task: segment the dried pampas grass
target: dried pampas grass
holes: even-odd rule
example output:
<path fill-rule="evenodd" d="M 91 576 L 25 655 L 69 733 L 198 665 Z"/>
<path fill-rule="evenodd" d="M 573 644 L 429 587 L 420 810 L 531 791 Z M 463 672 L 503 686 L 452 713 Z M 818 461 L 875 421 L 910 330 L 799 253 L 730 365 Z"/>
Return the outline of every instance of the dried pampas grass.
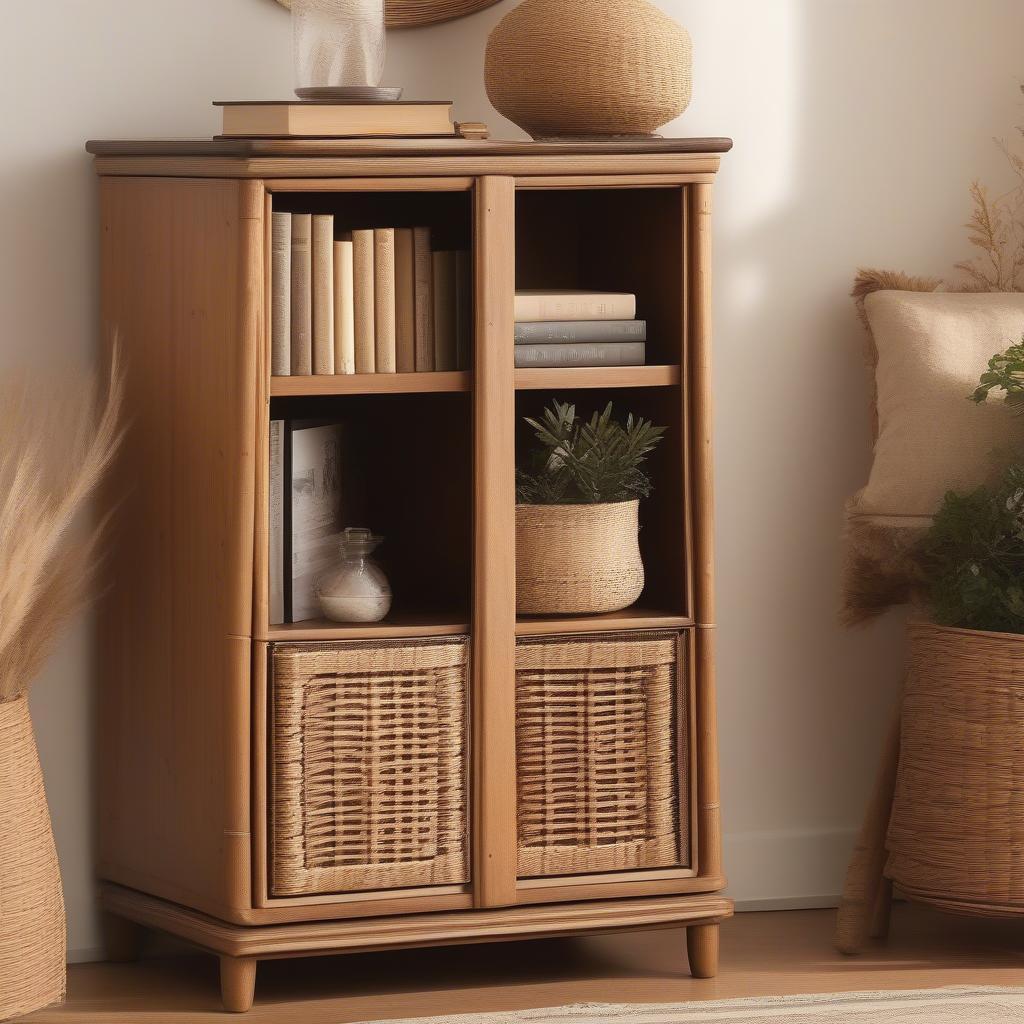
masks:
<path fill-rule="evenodd" d="M 54 380 L 28 371 L 0 382 L 0 435 L 4 440 L 0 461 L 0 704 L 23 697 L 53 649 L 62 627 L 88 598 L 102 526 L 83 527 L 77 520 L 110 464 L 120 441 L 120 416 L 123 393 L 123 374 L 116 345 L 104 394 L 97 377 L 84 383 L 79 379 Z"/>

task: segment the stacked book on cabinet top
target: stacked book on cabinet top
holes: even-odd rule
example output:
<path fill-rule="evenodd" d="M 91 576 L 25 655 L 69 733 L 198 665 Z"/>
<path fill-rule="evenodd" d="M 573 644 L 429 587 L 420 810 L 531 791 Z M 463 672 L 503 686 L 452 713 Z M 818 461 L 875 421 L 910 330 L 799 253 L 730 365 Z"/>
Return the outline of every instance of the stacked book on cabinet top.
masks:
<path fill-rule="evenodd" d="M 515 297 L 515 367 L 633 366 L 645 364 L 646 321 L 636 319 L 636 300 L 634 294 L 590 291 L 519 290 Z"/>
<path fill-rule="evenodd" d="M 274 212 L 272 216 L 272 372 L 274 376 L 428 372 L 468 368 L 472 334 L 472 277 L 468 250 L 433 250 L 430 227 L 378 227 L 347 230 L 333 214 Z"/>

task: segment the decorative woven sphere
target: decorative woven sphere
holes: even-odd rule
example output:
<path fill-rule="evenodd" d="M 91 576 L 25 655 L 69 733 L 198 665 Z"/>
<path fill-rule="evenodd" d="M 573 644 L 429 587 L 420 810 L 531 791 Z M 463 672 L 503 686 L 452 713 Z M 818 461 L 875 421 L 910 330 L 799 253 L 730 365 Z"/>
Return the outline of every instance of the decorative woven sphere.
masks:
<path fill-rule="evenodd" d="M 535 137 L 649 135 L 687 109 L 691 95 L 692 45 L 686 30 L 646 0 L 524 0 L 497 25 L 488 40 L 485 59 L 485 86 L 494 108 Z"/>

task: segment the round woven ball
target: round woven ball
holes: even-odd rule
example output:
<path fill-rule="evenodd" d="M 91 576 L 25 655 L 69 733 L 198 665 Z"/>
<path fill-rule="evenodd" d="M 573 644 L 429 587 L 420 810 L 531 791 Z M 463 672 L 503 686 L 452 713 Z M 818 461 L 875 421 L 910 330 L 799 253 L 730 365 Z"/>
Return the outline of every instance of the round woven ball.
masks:
<path fill-rule="evenodd" d="M 408 28 L 429 25 L 465 16 L 493 5 L 498 0 L 385 0 L 385 19 L 387 28 Z M 277 0 L 281 5 L 290 9 L 292 0 Z"/>
<path fill-rule="evenodd" d="M 649 135 L 687 109 L 691 95 L 692 45 L 687 30 L 645 0 L 525 0 L 499 23 L 488 40 L 485 59 L 485 82 L 488 95 L 496 109 L 536 138 L 587 136 Z"/>

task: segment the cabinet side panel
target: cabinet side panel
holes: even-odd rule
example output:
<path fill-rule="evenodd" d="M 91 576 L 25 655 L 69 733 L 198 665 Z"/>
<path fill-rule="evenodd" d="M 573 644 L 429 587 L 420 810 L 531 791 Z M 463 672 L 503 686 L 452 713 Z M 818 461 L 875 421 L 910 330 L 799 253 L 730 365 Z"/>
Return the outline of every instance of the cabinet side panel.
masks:
<path fill-rule="evenodd" d="M 262 331 L 262 188 L 258 182 L 109 178 L 101 180 L 103 332 L 119 338 L 126 362 L 126 437 L 106 495 L 112 519 L 107 589 L 100 607 L 99 679 L 100 821 L 99 858 L 102 877 L 222 916 L 252 903 L 249 888 L 249 684 L 252 588 L 255 414 L 257 353 Z"/>

